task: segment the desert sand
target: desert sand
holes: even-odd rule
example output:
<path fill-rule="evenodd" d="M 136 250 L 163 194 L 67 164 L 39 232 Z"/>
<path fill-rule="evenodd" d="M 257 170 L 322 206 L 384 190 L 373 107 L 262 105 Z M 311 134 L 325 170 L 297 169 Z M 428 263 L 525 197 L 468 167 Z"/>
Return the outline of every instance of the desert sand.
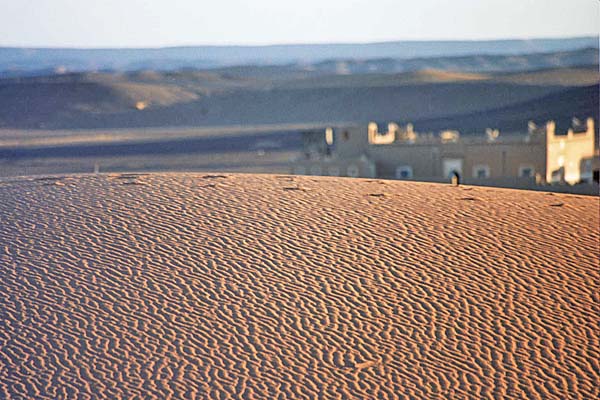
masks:
<path fill-rule="evenodd" d="M 240 398 L 271 399 L 314 398 L 467 398 L 596 399 L 600 397 L 600 321 L 599 198 L 510 190 L 392 181 L 262 175 L 143 174 L 99 175 L 0 179 L 0 398 Z"/>

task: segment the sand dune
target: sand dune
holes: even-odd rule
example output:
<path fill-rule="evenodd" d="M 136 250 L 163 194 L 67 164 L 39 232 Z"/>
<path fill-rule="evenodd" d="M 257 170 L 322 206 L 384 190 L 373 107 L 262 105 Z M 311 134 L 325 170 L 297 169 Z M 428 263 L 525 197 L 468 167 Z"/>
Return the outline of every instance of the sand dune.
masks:
<path fill-rule="evenodd" d="M 594 399 L 600 397 L 600 283 L 598 198 L 496 189 L 385 181 L 259 175 L 133 174 L 6 179 L 0 180 L 0 398 L 249 398 L 262 399 L 321 398 L 471 398 Z"/>

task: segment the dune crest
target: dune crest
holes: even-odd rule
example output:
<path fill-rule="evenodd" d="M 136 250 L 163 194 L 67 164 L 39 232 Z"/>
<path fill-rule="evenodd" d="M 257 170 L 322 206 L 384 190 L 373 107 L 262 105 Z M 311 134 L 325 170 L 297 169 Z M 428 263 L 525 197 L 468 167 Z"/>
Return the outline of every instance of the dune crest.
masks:
<path fill-rule="evenodd" d="M 450 185 L 330 178 L 224 174 L 125 174 L 34 178 L 0 179 L 0 398 L 383 398 L 473 398 L 591 399 L 600 397 L 600 301 L 599 198 Z"/>

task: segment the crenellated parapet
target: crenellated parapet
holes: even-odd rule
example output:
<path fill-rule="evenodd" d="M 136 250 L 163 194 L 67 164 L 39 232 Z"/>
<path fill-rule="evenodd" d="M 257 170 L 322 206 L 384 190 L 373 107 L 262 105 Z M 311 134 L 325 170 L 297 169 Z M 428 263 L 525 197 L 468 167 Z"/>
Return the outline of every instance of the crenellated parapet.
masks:
<path fill-rule="evenodd" d="M 368 125 L 368 142 L 372 145 L 382 145 L 391 144 L 399 142 L 406 143 L 413 143 L 418 139 L 418 135 L 414 130 L 413 124 L 409 123 L 403 128 L 394 122 L 388 123 L 387 130 L 386 132 L 379 132 L 377 123 L 371 121 Z"/>
<path fill-rule="evenodd" d="M 559 142 L 564 140 L 592 138 L 594 137 L 594 118 L 587 118 L 585 123 L 581 123 L 578 119 L 574 118 L 571 127 L 567 130 L 566 134 L 561 134 L 556 132 L 556 125 L 554 121 L 548 121 L 546 124 L 546 133 L 548 142 Z"/>
<path fill-rule="evenodd" d="M 392 122 L 388 124 L 388 128 L 387 132 L 383 133 L 379 133 L 377 123 L 371 121 L 368 125 L 368 138 L 369 144 L 381 145 L 394 143 L 396 139 L 396 135 L 399 129 L 398 125 Z"/>

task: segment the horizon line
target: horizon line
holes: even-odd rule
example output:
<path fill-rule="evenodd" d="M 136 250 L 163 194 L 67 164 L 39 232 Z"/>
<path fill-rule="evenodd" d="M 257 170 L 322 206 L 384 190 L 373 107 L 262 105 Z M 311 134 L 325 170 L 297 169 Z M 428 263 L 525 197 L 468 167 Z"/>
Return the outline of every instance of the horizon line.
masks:
<path fill-rule="evenodd" d="M 28 45 L 0 44 L 0 48 L 5 49 L 21 49 L 76 50 L 151 50 L 200 47 L 231 47 L 254 48 L 282 47 L 289 46 L 336 46 L 353 45 L 357 46 L 366 45 L 375 45 L 397 43 L 458 42 L 493 42 L 516 41 L 566 40 L 589 39 L 595 38 L 600 40 L 600 34 L 583 34 L 585 35 L 567 36 L 504 37 L 498 38 L 478 38 L 426 39 L 398 39 L 363 41 L 343 41 L 321 42 L 289 42 L 267 43 L 223 43 L 201 44 L 171 44 L 151 46 L 142 45 L 138 46 L 73 46 L 67 45 L 63 46 L 51 45 Z M 600 47 L 600 41 L 597 46 Z"/>

